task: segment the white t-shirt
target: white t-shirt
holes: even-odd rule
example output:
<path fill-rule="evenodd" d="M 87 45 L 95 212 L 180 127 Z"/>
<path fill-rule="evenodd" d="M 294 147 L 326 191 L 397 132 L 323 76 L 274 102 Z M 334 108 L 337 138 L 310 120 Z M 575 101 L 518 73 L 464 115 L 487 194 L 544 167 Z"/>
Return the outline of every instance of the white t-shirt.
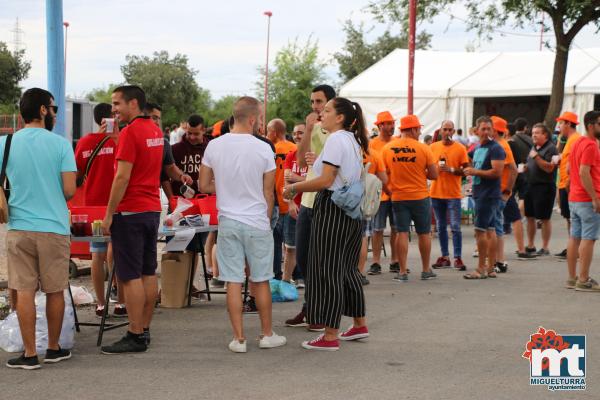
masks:
<path fill-rule="evenodd" d="M 267 205 L 263 191 L 263 174 L 275 170 L 274 154 L 269 145 L 257 139 L 250 134 L 239 134 L 229 133 L 211 141 L 210 141 L 206 149 L 202 160 L 202 164 L 212 169 L 215 177 L 217 201 L 217 207 L 220 215 L 254 227 L 263 230 L 270 230 L 270 223 L 267 213 Z"/>
<path fill-rule="evenodd" d="M 360 147 L 354 137 L 354 134 L 346 131 L 338 131 L 331 133 L 321 153 L 314 163 L 313 170 L 317 176 L 321 176 L 323 169 L 323 163 L 325 163 L 338 167 L 338 172 L 333 184 L 328 189 L 333 191 L 344 187 L 343 178 L 345 178 L 349 184 L 360 180 L 362 165 L 362 157 L 359 156 L 360 152 Z"/>

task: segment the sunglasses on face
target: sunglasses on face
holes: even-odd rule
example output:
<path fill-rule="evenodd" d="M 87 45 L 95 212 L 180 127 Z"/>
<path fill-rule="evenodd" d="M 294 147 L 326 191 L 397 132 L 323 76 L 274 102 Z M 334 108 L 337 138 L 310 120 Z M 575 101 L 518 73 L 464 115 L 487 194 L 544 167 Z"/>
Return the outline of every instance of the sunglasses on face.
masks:
<path fill-rule="evenodd" d="M 56 115 L 58 112 L 58 106 L 54 105 L 50 105 L 46 107 L 49 109 L 51 109 Z"/>

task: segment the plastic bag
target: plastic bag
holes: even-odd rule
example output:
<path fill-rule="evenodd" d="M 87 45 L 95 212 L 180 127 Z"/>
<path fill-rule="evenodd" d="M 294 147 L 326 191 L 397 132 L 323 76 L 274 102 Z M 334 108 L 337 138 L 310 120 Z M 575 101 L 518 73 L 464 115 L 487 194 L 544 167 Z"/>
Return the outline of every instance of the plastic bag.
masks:
<path fill-rule="evenodd" d="M 172 213 L 166 216 L 164 221 L 164 225 L 167 229 L 171 229 L 177 226 L 180 221 L 184 218 L 183 212 L 195 205 L 190 201 L 182 197 L 178 197 L 176 206 Z"/>
<path fill-rule="evenodd" d="M 75 305 L 81 305 L 93 303 L 94 299 L 91 293 L 85 287 L 71 286 L 71 291 Z"/>
<path fill-rule="evenodd" d="M 283 302 L 296 301 L 298 298 L 298 292 L 295 286 L 285 281 L 273 279 L 269 281 L 272 295 L 272 302 Z"/>
<path fill-rule="evenodd" d="M 4 321 L 0 321 L 0 348 L 8 352 L 20 352 L 24 350 L 23 344 L 16 312 L 12 311 Z M 47 322 L 45 309 L 46 305 L 46 296 L 42 293 L 38 293 L 35 298 L 36 308 L 36 348 L 37 352 L 43 354 L 47 348 L 48 339 Z M 60 346 L 65 349 L 72 349 L 74 345 L 75 325 L 74 314 L 69 295 L 67 290 L 64 291 L 65 303 L 65 309 L 61 333 L 59 341 Z"/>

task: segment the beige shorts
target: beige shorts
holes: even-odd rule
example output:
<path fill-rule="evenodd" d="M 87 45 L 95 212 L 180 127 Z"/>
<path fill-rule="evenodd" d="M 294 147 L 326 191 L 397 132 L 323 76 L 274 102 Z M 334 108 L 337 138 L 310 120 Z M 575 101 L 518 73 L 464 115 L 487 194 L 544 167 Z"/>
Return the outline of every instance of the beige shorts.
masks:
<path fill-rule="evenodd" d="M 70 248 L 70 237 L 52 233 L 45 233 L 25 231 L 8 231 L 6 238 L 8 273 L 8 282 L 9 288 L 17 290 L 35 290 L 39 287 L 43 293 L 53 293 L 62 291 L 68 287 Z"/>

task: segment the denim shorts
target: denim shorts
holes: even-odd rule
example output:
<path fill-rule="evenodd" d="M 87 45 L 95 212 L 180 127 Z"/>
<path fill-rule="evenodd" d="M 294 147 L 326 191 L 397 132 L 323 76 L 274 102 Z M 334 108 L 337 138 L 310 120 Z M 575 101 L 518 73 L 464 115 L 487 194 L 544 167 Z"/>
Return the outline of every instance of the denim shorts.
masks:
<path fill-rule="evenodd" d="M 108 243 L 96 242 L 90 242 L 90 248 L 89 246 L 90 253 L 106 253 L 108 249 Z"/>
<path fill-rule="evenodd" d="M 474 201 L 474 215 L 475 213 L 474 222 L 474 226 L 475 230 L 484 231 L 495 230 L 496 210 L 498 206 L 499 199 L 480 198 L 476 198 Z"/>
<path fill-rule="evenodd" d="M 292 218 L 289 213 L 279 217 L 283 219 L 283 237 L 286 248 L 293 249 L 296 247 L 296 219 Z"/>
<path fill-rule="evenodd" d="M 229 218 L 221 216 L 219 220 L 219 240 L 217 248 L 217 258 L 219 269 L 219 279 L 226 282 L 241 283 L 245 282 L 245 261 L 247 261 L 250 269 L 250 281 L 255 282 L 263 282 L 274 278 L 273 269 L 274 248 L 273 233 L 269 230 L 262 230 Z"/>
<path fill-rule="evenodd" d="M 378 211 L 374 217 L 372 225 L 373 231 L 377 232 L 381 232 L 385 230 L 388 218 L 389 218 L 390 226 L 394 229 L 394 217 L 392 207 L 392 200 L 380 202 L 380 205 Z"/>
<path fill-rule="evenodd" d="M 504 234 L 504 210 L 507 203 L 506 203 L 500 198 L 498 201 L 497 207 L 495 211 L 495 215 L 494 220 L 496 235 L 499 236 L 503 236 Z"/>
<path fill-rule="evenodd" d="M 414 223 L 416 234 L 426 234 L 431 232 L 431 225 L 432 221 L 431 214 L 431 202 L 429 197 L 418 200 L 413 200 L 393 201 L 392 204 L 394 217 L 395 229 L 398 232 L 409 232 L 411 221 L 415 222 Z"/>
<path fill-rule="evenodd" d="M 569 205 L 571 217 L 571 236 L 576 239 L 593 240 L 598 240 L 600 229 L 600 214 L 595 212 L 593 208 L 592 202 L 569 202 Z"/>

